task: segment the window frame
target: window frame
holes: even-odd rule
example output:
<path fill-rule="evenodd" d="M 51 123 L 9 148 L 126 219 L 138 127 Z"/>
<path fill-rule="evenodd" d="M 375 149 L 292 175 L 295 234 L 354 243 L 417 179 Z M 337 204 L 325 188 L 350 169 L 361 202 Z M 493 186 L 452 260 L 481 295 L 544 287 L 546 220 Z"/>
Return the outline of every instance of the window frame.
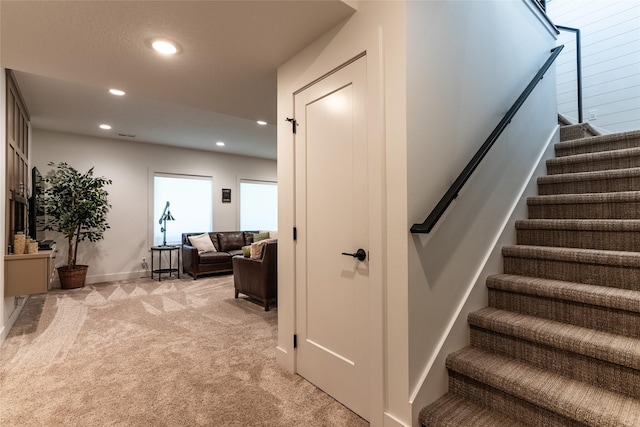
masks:
<path fill-rule="evenodd" d="M 265 185 L 271 185 L 276 187 L 276 199 L 275 203 L 276 211 L 276 228 L 268 231 L 277 231 L 278 225 L 278 198 L 277 194 L 278 190 L 278 182 L 270 180 L 248 179 L 242 178 L 238 182 L 238 202 L 237 206 L 238 212 L 238 222 L 239 230 L 243 230 L 246 229 L 242 227 L 242 184 L 245 183 Z M 247 227 L 246 230 L 250 230 Z"/>
<path fill-rule="evenodd" d="M 155 237 L 156 230 L 160 230 L 161 224 L 158 223 L 158 218 L 155 218 L 155 178 L 158 177 L 207 181 L 210 183 L 210 199 L 211 203 L 210 208 L 210 217 L 208 230 L 202 230 L 204 232 L 209 232 L 213 230 L 215 208 L 214 195 L 214 181 L 212 175 L 188 174 L 186 173 L 153 171 L 149 170 L 149 184 L 148 225 L 148 246 L 156 246 Z M 167 240 L 167 245 L 176 244 L 182 244 L 180 237 L 177 242 Z M 171 205 L 169 209 L 175 217 Z M 195 231 L 201 230 L 189 230 L 188 232 Z M 168 222 L 168 228 L 171 226 Z M 157 244 L 161 245 L 162 241 Z"/>

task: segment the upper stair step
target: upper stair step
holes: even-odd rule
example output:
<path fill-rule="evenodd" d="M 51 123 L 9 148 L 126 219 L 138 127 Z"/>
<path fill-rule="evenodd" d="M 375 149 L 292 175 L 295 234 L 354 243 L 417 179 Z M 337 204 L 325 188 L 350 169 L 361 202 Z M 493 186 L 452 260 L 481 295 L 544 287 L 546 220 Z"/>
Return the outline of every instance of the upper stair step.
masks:
<path fill-rule="evenodd" d="M 527 198 L 528 211 L 530 219 L 640 219 L 640 191 L 628 191 L 626 192 L 574 194 L 547 195 L 537 196 Z"/>
<path fill-rule="evenodd" d="M 573 302 L 578 304 L 629 312 L 634 316 L 640 317 L 640 291 L 604 286 L 592 285 L 580 283 L 507 274 L 498 274 L 487 277 L 487 287 L 491 290 L 498 290 L 508 292 L 512 294 L 521 294 L 562 301 Z M 521 311 L 514 307 L 509 310 L 537 316 L 544 316 L 540 310 L 535 313 Z M 639 331 L 635 336 L 640 339 L 640 322 L 633 327 Z M 613 330 L 607 332 L 619 333 L 619 325 Z M 598 319 L 583 319 L 595 323 Z M 567 321 L 563 319 L 550 319 L 560 321 Z M 599 329 L 594 326 L 586 326 L 595 329 Z M 556 313 L 556 315 L 564 315 L 564 313 Z"/>
<path fill-rule="evenodd" d="M 517 244 L 521 245 L 544 246 L 551 246 L 560 247 L 640 252 L 640 220 L 602 219 L 530 219 L 516 221 L 515 225 L 517 233 Z"/>
<path fill-rule="evenodd" d="M 514 397 L 504 408 L 504 412 L 509 412 L 511 416 L 520 418 L 525 425 L 575 425 L 579 423 L 586 426 L 611 427 L 632 426 L 637 427 L 640 423 L 640 400 L 574 380 L 514 359 L 473 347 L 468 347 L 450 355 L 447 359 L 447 367 L 451 372 L 450 390 L 482 406 L 496 410 L 502 398 Z M 498 399 L 493 389 L 502 393 Z M 556 414 L 563 419 L 554 419 L 553 414 Z"/>
<path fill-rule="evenodd" d="M 519 245 L 502 247 L 504 273 L 523 276 L 565 281 L 635 290 L 640 290 L 640 253 L 636 252 L 616 251 L 608 251 L 585 249 Z"/>
<path fill-rule="evenodd" d="M 563 119 L 559 119 L 559 124 L 561 124 L 560 131 L 560 141 L 565 141 L 585 138 L 600 135 L 600 133 L 592 127 L 589 123 L 585 123 L 573 124 Z"/>
<path fill-rule="evenodd" d="M 566 141 L 556 143 L 554 147 L 556 156 L 560 157 L 572 155 L 605 151 L 622 149 L 636 147 L 640 147 L 640 130 L 626 132 L 606 135 L 601 135 Z"/>
<path fill-rule="evenodd" d="M 618 169 L 601 171 L 572 173 L 540 176 L 537 180 L 538 186 L 539 195 L 570 194 L 593 193 L 630 191 L 635 191 L 640 190 L 640 168 L 626 168 L 624 169 Z"/>
<path fill-rule="evenodd" d="M 525 340 L 534 342 L 588 357 L 605 361 L 637 370 L 640 370 L 640 340 L 632 337 L 626 337 L 615 334 L 541 318 L 490 307 L 469 314 L 469 325 L 478 327 Z"/>
<path fill-rule="evenodd" d="M 640 147 L 620 149 L 610 151 L 605 151 L 590 153 L 570 155 L 548 159 L 546 163 L 548 175 L 595 171 L 619 169 L 640 167 Z"/>

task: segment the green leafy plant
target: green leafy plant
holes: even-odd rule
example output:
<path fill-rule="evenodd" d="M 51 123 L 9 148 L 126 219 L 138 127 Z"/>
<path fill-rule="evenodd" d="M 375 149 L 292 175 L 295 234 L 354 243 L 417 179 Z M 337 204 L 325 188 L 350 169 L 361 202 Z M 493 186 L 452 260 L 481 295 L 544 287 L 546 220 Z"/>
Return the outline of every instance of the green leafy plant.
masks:
<path fill-rule="evenodd" d="M 104 233 L 109 227 L 107 220 L 107 214 L 111 206 L 108 202 L 108 193 L 104 187 L 113 183 L 112 181 L 103 177 L 94 177 L 94 168 L 89 169 L 86 173 L 81 173 L 63 161 L 57 164 L 50 162 L 49 166 L 55 167 L 49 173 L 46 178 L 48 186 L 45 192 L 45 206 L 47 218 L 45 229 L 62 233 L 68 241 L 68 257 L 67 268 L 72 269 L 76 267 L 78 243 L 85 240 L 95 242 L 104 238 Z"/>

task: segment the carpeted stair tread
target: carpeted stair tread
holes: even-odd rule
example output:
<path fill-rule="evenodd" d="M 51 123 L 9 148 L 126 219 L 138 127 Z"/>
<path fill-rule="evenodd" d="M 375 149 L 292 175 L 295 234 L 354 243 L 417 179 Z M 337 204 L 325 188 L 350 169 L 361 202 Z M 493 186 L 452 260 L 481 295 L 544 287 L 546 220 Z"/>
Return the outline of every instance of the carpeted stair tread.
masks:
<path fill-rule="evenodd" d="M 594 136 L 560 142 L 555 144 L 555 153 L 557 157 L 561 157 L 569 155 L 602 151 L 614 150 L 623 148 L 640 147 L 640 131 L 630 131 L 621 133 Z"/>
<path fill-rule="evenodd" d="M 640 231 L 640 220 L 608 219 L 530 219 L 526 220 L 517 220 L 515 224 L 516 229 L 525 230 L 563 230 L 586 231 L 626 231 L 633 232 Z"/>
<path fill-rule="evenodd" d="M 625 289 L 640 290 L 640 253 L 636 252 L 543 246 L 516 245 L 502 247 L 503 261 L 503 273 L 509 274 L 583 283 L 593 285 L 615 287 Z"/>
<path fill-rule="evenodd" d="M 502 254 L 507 257 L 524 258 L 530 258 L 544 260 L 552 260 L 588 264 L 617 266 L 622 267 L 632 267 L 636 268 L 640 267 L 640 252 L 616 251 L 608 251 L 577 248 L 563 248 L 540 246 L 516 245 L 510 245 L 502 247 Z"/>
<path fill-rule="evenodd" d="M 634 147 L 591 153 L 577 154 L 560 157 L 551 158 L 546 161 L 547 171 L 548 175 L 584 172 L 630 168 L 640 167 L 640 147 Z"/>
<path fill-rule="evenodd" d="M 487 288 L 500 290 L 563 300 L 633 312 L 640 314 L 640 291 L 593 285 L 563 281 L 505 274 L 500 274 L 487 277 Z"/>
<path fill-rule="evenodd" d="M 422 409 L 419 415 L 420 424 L 426 427 L 514 427 L 514 420 L 499 413 L 475 404 L 453 393 L 449 392 L 434 402 Z"/>
<path fill-rule="evenodd" d="M 588 426 L 609 427 L 636 426 L 640 425 L 640 400 L 635 399 L 561 376 L 549 371 L 534 367 L 528 364 L 473 347 L 467 347 L 450 355 L 447 359 L 447 368 L 462 375 L 514 396 L 520 399 Z"/>
<path fill-rule="evenodd" d="M 487 281 L 489 306 L 494 308 L 601 331 L 634 338 L 640 338 L 640 324 L 638 320 L 640 308 L 640 291 L 624 282 L 617 288 L 615 275 L 605 275 L 601 282 L 592 284 L 576 283 L 575 276 L 558 277 L 553 274 L 547 279 L 536 277 L 526 277 L 521 271 L 512 275 L 504 274 L 489 277 Z M 591 266 L 583 267 L 576 263 L 577 270 L 590 269 Z M 640 396 L 640 374 L 637 391 Z"/>
<path fill-rule="evenodd" d="M 600 219 L 531 219 L 516 221 L 517 244 L 522 245 L 567 247 L 577 248 L 624 251 L 633 251 L 640 250 L 640 220 Z"/>
<path fill-rule="evenodd" d="M 629 168 L 558 174 L 541 176 L 537 180 L 539 190 L 541 195 L 552 194 L 583 193 L 633 191 L 640 188 L 640 167 Z"/>
<path fill-rule="evenodd" d="M 527 198 L 529 218 L 536 219 L 640 219 L 640 191 L 625 191 L 619 192 L 572 194 L 542 195 Z"/>
<path fill-rule="evenodd" d="M 469 314 L 468 319 L 470 325 L 555 348 L 635 369 L 640 369 L 640 340 L 635 338 L 627 337 L 528 315 L 488 307 Z"/>
<path fill-rule="evenodd" d="M 568 314 L 555 302 L 551 310 L 558 308 L 559 317 L 546 317 L 544 313 L 537 313 L 536 309 L 548 302 L 536 297 L 524 298 L 519 305 L 517 299 L 522 295 L 518 294 L 511 299 L 514 304 L 505 307 L 499 302 L 490 304 L 503 315 L 493 316 L 476 312 L 470 319 L 470 345 L 530 364 L 539 368 L 552 371 L 565 377 L 635 398 L 640 397 L 640 370 L 628 365 L 637 364 L 637 338 L 640 334 L 637 325 L 637 314 L 629 312 L 623 327 L 633 328 L 633 334 L 625 334 L 632 341 L 628 359 L 615 355 L 614 352 L 628 350 L 618 338 L 619 330 L 615 324 L 618 316 L 606 318 L 590 311 L 574 313 L 569 306 Z M 520 323 L 514 325 L 504 324 L 508 320 Z M 611 329 L 601 328 L 605 323 L 611 325 Z M 593 318 L 601 318 L 601 322 L 593 322 Z M 574 324 L 574 329 L 564 328 Z M 548 326 L 561 325 L 558 329 Z M 601 336 L 593 335 L 600 330 Z M 528 312 L 529 308 L 534 308 L 534 312 Z M 493 294 L 500 291 L 491 290 Z M 612 346 L 610 339 L 615 341 Z"/>
<path fill-rule="evenodd" d="M 633 167 L 635 168 L 630 168 L 607 170 L 584 172 L 570 173 L 551 175 L 544 175 L 537 178 L 537 184 L 557 183 L 579 181 L 588 181 L 612 178 L 633 177 L 640 176 L 640 167 Z"/>
<path fill-rule="evenodd" d="M 574 204 L 611 203 L 615 203 L 636 202 L 640 201 L 640 191 L 627 191 L 623 192 L 594 193 L 578 194 L 543 195 L 530 197 L 527 200 L 528 205 L 561 204 Z"/>

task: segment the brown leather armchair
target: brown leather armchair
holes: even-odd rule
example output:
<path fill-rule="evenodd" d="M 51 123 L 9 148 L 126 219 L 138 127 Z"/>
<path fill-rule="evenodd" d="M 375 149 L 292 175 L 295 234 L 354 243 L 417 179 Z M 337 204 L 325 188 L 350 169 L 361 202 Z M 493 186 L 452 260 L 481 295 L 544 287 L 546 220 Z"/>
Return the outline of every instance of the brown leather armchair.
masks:
<path fill-rule="evenodd" d="M 263 304 L 266 312 L 270 310 L 270 305 L 277 302 L 277 241 L 270 241 L 265 243 L 262 253 L 262 257 L 258 259 L 247 258 L 242 256 L 234 256 L 232 260 L 235 291 L 235 298 L 238 298 L 240 293 L 247 295 L 250 299 L 256 300 Z"/>

